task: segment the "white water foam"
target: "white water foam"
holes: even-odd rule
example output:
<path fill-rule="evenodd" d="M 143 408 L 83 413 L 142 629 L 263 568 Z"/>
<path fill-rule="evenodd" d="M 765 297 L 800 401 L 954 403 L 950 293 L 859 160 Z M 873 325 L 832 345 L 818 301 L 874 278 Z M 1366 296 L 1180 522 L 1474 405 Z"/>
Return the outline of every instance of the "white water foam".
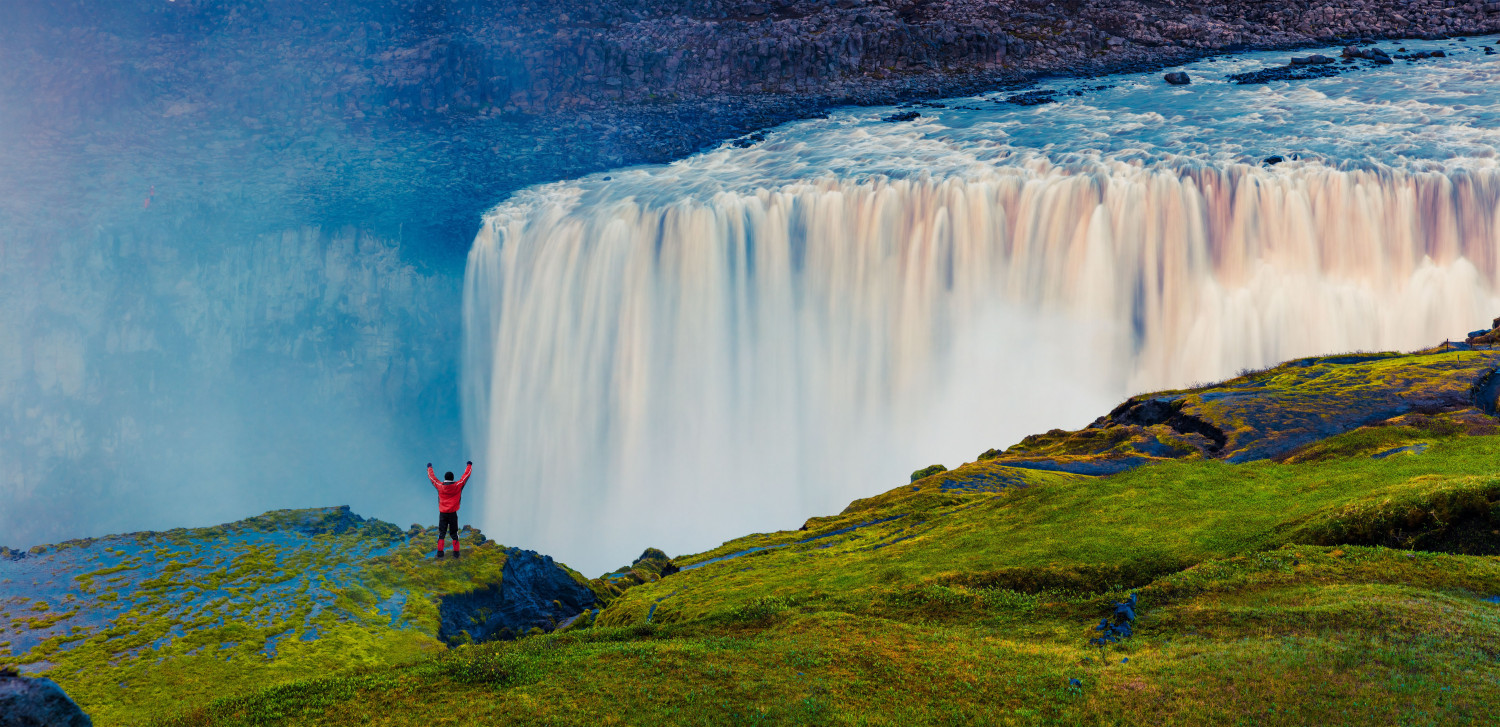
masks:
<path fill-rule="evenodd" d="M 948 102 L 911 123 L 880 122 L 892 109 L 851 109 L 777 129 L 749 150 L 726 147 L 669 165 L 635 168 L 521 192 L 489 214 L 471 252 L 466 285 L 465 424 L 486 487 L 486 525 L 499 539 L 539 549 L 585 570 L 608 570 L 649 544 L 674 552 L 697 551 L 744 532 L 788 527 L 902 483 L 907 472 L 937 460 L 952 466 L 1035 431 L 1083 425 L 1133 392 L 1217 379 L 1291 357 L 1360 349 L 1410 349 L 1467 333 L 1500 312 L 1500 164 L 1500 105 L 1492 91 L 1499 63 L 1463 44 L 1415 43 L 1412 50 L 1444 47 L 1453 57 L 1364 70 L 1333 78 L 1255 86 L 1232 86 L 1224 77 L 1286 56 L 1257 53 L 1189 65 L 1193 86 L 1165 88 L 1156 74 L 1054 84 L 1059 103 L 1019 108 L 994 95 Z M 1272 167 L 1258 162 L 1273 153 L 1290 159 Z"/>

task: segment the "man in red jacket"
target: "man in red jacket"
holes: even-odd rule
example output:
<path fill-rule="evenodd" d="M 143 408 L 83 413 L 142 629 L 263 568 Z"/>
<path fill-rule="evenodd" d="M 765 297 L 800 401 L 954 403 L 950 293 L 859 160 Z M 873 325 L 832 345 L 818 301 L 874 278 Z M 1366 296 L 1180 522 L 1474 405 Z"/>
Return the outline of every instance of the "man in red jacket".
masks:
<path fill-rule="evenodd" d="M 444 551 L 446 544 L 445 533 L 451 533 L 453 541 L 453 556 L 457 559 L 460 555 L 457 514 L 461 504 L 461 495 L 473 469 L 471 460 L 467 465 L 462 477 L 455 482 L 453 472 L 446 472 L 444 480 L 438 480 L 430 462 L 427 466 L 428 477 L 439 494 L 439 545 L 436 557 L 440 559 L 444 557 Z"/>

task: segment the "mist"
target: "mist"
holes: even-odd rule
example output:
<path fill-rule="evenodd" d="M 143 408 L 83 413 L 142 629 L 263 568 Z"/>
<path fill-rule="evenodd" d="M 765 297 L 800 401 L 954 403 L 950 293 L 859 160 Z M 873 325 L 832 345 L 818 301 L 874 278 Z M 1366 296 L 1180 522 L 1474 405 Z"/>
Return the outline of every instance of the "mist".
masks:
<path fill-rule="evenodd" d="M 455 365 L 461 261 L 479 209 L 504 191 L 453 187 L 463 175 L 444 123 L 407 123 L 363 113 L 394 92 L 351 83 L 343 96 L 328 96 L 328 78 L 359 69 L 357 56 L 402 39 L 381 30 L 410 27 L 408 10 L 394 5 L 321 19 L 291 3 L 172 3 L 165 1 L 9 7 L 0 46 L 0 428 L 0 544 L 17 547 L 117 532 L 217 524 L 273 509 L 347 504 L 360 514 L 405 524 L 434 517 L 423 465 L 461 467 Z M 304 27 L 347 35 L 338 42 L 298 49 L 278 38 Z"/>

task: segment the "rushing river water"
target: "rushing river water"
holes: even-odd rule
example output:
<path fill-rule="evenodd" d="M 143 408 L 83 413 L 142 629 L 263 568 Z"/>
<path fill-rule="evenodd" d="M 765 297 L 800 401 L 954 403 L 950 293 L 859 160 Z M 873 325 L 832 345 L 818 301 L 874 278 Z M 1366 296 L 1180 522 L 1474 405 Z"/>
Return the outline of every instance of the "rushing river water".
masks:
<path fill-rule="evenodd" d="M 1410 51 L 1443 48 L 1450 56 L 1377 66 L 1362 60 L 1338 77 L 1257 85 L 1230 84 L 1228 75 L 1284 62 L 1289 53 L 1258 53 L 1191 64 L 1189 87 L 1164 86 L 1158 73 L 1042 84 L 1057 101 L 1030 107 L 1008 102 L 1011 91 L 920 106 L 915 121 L 887 122 L 892 108 L 859 108 L 774 129 L 749 149 L 729 145 L 669 165 L 633 168 L 523 191 L 490 212 L 470 254 L 466 282 L 465 429 L 484 466 L 488 527 L 503 541 L 525 543 L 589 571 L 614 567 L 648 544 L 674 552 L 700 550 L 747 531 L 796 527 L 808 515 L 836 512 L 850 500 L 900 485 L 912 469 L 937 461 L 953 466 L 1035 431 L 1084 425 L 1131 393 L 1216 379 L 1292 357 L 1350 350 L 1415 348 L 1466 334 L 1500 313 L 1500 98 L 1500 55 L 1485 55 L 1474 38 L 1466 43 L 1408 41 Z"/>

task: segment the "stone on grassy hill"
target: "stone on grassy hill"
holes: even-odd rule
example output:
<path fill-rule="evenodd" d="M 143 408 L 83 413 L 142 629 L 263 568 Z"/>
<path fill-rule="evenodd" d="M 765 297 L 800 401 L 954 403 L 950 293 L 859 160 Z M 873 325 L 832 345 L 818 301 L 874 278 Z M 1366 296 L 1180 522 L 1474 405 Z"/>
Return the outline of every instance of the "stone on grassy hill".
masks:
<path fill-rule="evenodd" d="M 469 591 L 440 596 L 439 606 L 440 624 L 438 637 L 450 645 L 498 640 L 510 640 L 536 631 L 548 632 L 596 603 L 596 597 L 582 577 L 564 568 L 550 557 L 532 551 L 510 548 L 506 552 L 500 583 Z"/>
<path fill-rule="evenodd" d="M 656 581 L 667 576 L 680 572 L 680 567 L 662 551 L 656 548 L 648 548 L 628 566 L 623 566 L 590 582 L 591 587 L 602 604 L 607 604 L 613 599 L 631 588 Z"/>
<path fill-rule="evenodd" d="M 912 472 L 910 482 L 916 482 L 927 477 L 947 471 L 947 468 L 941 464 L 934 464 Z"/>
<path fill-rule="evenodd" d="M 647 548 L 631 565 L 632 570 L 655 573 L 658 578 L 676 573 L 680 570 L 671 559 L 662 551 L 656 548 Z"/>
<path fill-rule="evenodd" d="M 55 682 L 49 679 L 23 677 L 12 671 L 0 671 L 0 727 L 91 727 L 92 721 Z"/>

